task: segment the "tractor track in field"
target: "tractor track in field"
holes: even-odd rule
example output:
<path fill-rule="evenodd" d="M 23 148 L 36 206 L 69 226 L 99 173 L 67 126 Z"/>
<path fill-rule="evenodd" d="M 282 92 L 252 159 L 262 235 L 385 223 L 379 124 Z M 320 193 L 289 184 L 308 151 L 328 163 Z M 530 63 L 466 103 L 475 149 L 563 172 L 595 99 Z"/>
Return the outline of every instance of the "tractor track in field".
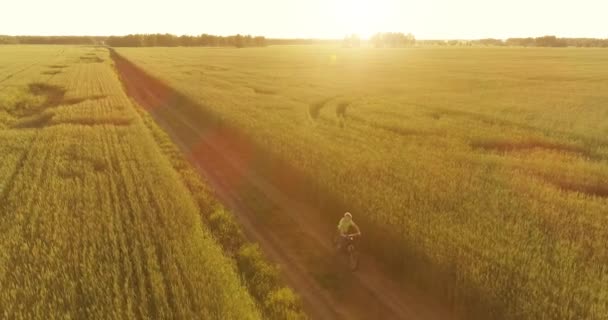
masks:
<path fill-rule="evenodd" d="M 14 77 L 19 74 L 28 70 L 41 62 L 37 61 L 33 63 L 28 65 L 27 66 L 16 71 L 5 76 L 4 78 L 0 79 L 0 84 L 1 84 L 10 79 Z"/>
<path fill-rule="evenodd" d="M 12 73 L 5 76 L 4 78 L 0 79 L 0 84 L 1 84 L 17 75 L 26 71 L 37 65 L 42 63 L 42 62 L 46 60 L 40 60 L 32 63 Z M 55 57 L 59 57 L 60 56 L 64 53 L 65 49 L 60 50 Z M 6 86 L 7 85 L 4 85 L 0 88 L 5 88 Z M 51 78 L 52 78 L 56 75 L 52 75 Z"/>
<path fill-rule="evenodd" d="M 190 161 L 212 186 L 221 202 L 234 213 L 249 239 L 259 243 L 268 259 L 279 265 L 285 282 L 297 292 L 309 317 L 313 319 L 455 319 L 454 315 L 444 306 L 423 297 L 414 289 L 399 285 L 368 255 L 361 253 L 362 265 L 356 273 L 350 273 L 334 255 L 329 238 L 334 226 L 328 226 L 321 217 L 322 213 L 314 205 L 297 199 L 275 182 L 281 178 L 268 176 L 268 172 L 256 170 L 256 149 L 238 134 L 222 126 L 206 127 L 185 111 L 181 104 L 192 103 L 175 91 L 147 74 L 127 60 L 112 51 L 116 68 L 128 94 L 151 114 L 157 122 L 171 137 Z"/>

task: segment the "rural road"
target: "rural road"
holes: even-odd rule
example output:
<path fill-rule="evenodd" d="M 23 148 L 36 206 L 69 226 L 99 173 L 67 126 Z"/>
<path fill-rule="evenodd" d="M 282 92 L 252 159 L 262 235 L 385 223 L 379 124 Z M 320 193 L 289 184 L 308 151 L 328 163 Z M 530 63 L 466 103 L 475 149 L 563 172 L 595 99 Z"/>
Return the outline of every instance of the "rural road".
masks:
<path fill-rule="evenodd" d="M 352 273 L 334 256 L 329 239 L 334 226 L 327 226 L 314 206 L 293 198 L 274 182 L 278 179 L 256 169 L 254 148 L 229 130 L 205 127 L 197 122 L 179 106 L 181 99 L 174 99 L 175 91 L 149 76 L 127 61 L 113 54 L 116 67 L 128 93 L 136 102 L 149 111 L 160 126 L 168 133 L 190 161 L 212 186 L 221 202 L 234 213 L 249 238 L 259 244 L 268 258 L 279 266 L 286 283 L 300 295 L 305 310 L 311 319 L 452 319 L 456 318 L 443 306 L 424 298 L 413 289 L 398 285 L 383 271 L 381 265 L 365 254 L 361 254 L 362 264 L 358 272 Z"/>

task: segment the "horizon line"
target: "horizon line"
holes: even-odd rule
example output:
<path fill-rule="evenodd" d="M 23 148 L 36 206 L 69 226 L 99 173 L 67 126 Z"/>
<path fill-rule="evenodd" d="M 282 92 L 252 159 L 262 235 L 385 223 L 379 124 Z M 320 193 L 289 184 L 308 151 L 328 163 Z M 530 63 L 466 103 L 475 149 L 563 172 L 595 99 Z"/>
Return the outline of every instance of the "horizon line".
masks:
<path fill-rule="evenodd" d="M 120 35 L 99 35 L 65 34 L 42 35 L 40 34 L 0 34 L 0 36 L 17 37 L 100 37 L 122 37 L 130 35 L 147 35 L 160 34 L 165 35 L 167 34 L 178 37 L 185 36 L 197 37 L 205 34 L 213 36 L 228 37 L 239 35 L 256 37 L 260 36 L 265 38 L 268 40 L 310 40 L 333 41 L 340 41 L 349 36 L 355 35 L 360 36 L 356 33 L 347 34 L 339 38 L 327 37 L 272 37 L 247 33 L 240 33 L 225 35 L 207 33 L 193 34 L 178 34 L 153 32 L 151 33 L 131 33 Z M 559 36 L 555 34 L 548 34 L 533 36 L 521 36 L 499 37 L 474 37 L 452 38 L 435 38 L 431 37 L 419 38 L 412 32 L 417 41 L 470 41 L 486 39 L 504 40 L 518 38 L 535 38 L 549 36 L 554 36 L 558 38 L 583 39 L 608 39 L 608 37 L 578 36 Z M 408 34 L 408 32 L 390 31 L 378 32 L 377 33 L 401 33 Z M 370 40 L 371 37 L 361 37 L 360 35 L 361 40 Z"/>

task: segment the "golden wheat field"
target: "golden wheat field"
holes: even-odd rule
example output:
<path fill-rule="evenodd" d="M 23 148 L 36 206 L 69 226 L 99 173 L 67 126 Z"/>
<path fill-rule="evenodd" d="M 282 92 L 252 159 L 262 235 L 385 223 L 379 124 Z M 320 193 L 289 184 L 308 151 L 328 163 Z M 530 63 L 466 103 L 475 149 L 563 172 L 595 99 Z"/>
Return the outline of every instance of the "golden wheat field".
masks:
<path fill-rule="evenodd" d="M 456 298 L 481 297 L 508 319 L 605 319 L 608 312 L 608 248 L 608 139 L 608 57 L 605 50 L 566 48 L 408 48 L 404 49 L 342 48 L 335 46 L 273 46 L 266 48 L 227 49 L 177 48 L 119 48 L 117 52 L 160 80 L 199 103 L 206 113 L 212 112 L 306 174 L 319 189 L 348 204 L 366 233 L 389 235 L 393 241 L 377 243 L 376 251 L 390 252 L 388 262 L 406 270 L 405 282 L 419 275 L 412 257 L 426 261 L 438 270 L 449 270 L 449 294 Z M 327 215 L 327 223 L 335 223 L 335 216 Z M 33 135 L 23 135 L 20 139 L 32 141 Z M 19 147 L 14 147 L 15 158 L 19 159 Z M 112 122 L 125 116 L 113 114 Z"/>
<path fill-rule="evenodd" d="M 246 243 L 235 225 L 227 236 L 240 245 L 231 251 L 215 239 L 223 237 L 218 230 L 208 227 L 209 219 L 219 226 L 234 225 L 232 219 L 213 198 L 209 190 L 183 159 L 167 137 L 127 96 L 116 74 L 107 48 L 66 46 L 0 46 L 0 258 L 0 317 L 7 319 L 38 319 L 61 318 L 104 319 L 110 318 L 147 319 L 249 319 L 298 317 L 299 311 L 292 291 L 277 284 L 265 284 L 264 290 L 252 290 L 257 284 L 242 273 L 257 274 L 256 265 L 264 266 L 268 279 L 276 279 L 276 270 L 261 259 L 257 247 Z M 290 305 L 277 308 L 281 302 Z"/>

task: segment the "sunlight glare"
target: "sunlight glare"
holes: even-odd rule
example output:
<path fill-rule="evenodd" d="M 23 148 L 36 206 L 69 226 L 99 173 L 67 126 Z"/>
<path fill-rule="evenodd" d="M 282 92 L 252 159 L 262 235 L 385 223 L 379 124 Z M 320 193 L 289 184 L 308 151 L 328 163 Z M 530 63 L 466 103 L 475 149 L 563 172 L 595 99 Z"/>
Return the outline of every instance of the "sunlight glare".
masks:
<path fill-rule="evenodd" d="M 375 33 L 380 31 L 379 29 L 382 19 L 387 8 L 385 1 L 359 0 L 335 0 L 334 16 L 336 20 L 337 27 L 346 35 L 352 34 L 356 34 L 363 38 L 368 38 Z"/>

